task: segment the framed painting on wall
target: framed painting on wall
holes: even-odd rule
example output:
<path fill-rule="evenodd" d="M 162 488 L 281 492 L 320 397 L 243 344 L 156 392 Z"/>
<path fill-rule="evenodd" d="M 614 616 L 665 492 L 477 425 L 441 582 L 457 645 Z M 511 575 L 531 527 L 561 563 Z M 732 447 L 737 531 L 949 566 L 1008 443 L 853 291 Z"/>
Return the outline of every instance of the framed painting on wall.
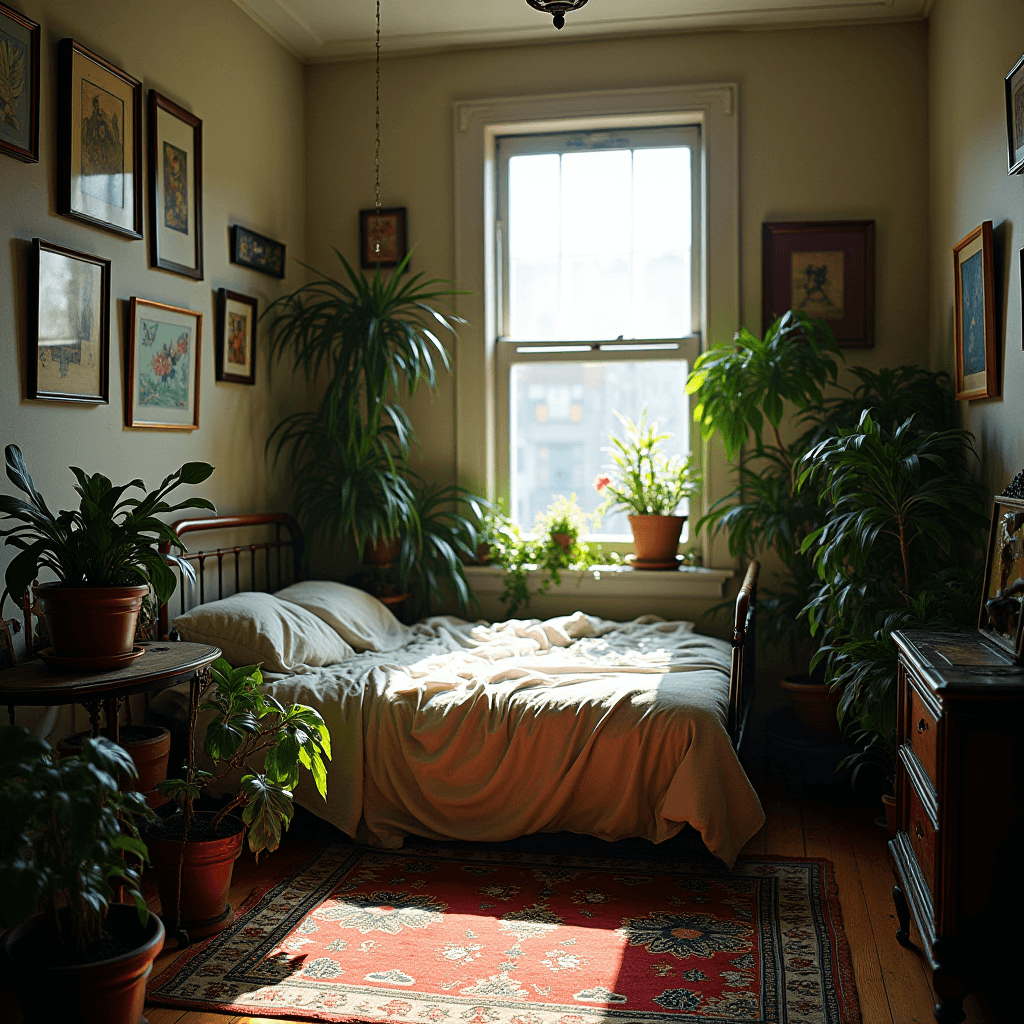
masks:
<path fill-rule="evenodd" d="M 0 1 L 0 151 L 26 162 L 38 162 L 40 37 L 40 26 Z"/>
<path fill-rule="evenodd" d="M 865 348 L 874 346 L 874 303 L 875 221 L 831 221 L 764 223 L 762 232 L 763 248 L 762 337 L 773 321 L 791 308 L 828 322 L 840 347 Z"/>
<path fill-rule="evenodd" d="M 986 221 L 953 247 L 954 283 L 954 331 L 956 400 L 996 397 L 999 393 L 996 343 L 992 227 L 992 221 Z"/>
<path fill-rule="evenodd" d="M 255 381 L 255 359 L 256 331 L 258 319 L 258 303 L 256 298 L 220 288 L 217 295 L 216 346 L 216 377 L 217 381 L 254 385 Z"/>
<path fill-rule="evenodd" d="M 176 430 L 193 430 L 199 427 L 200 376 L 202 314 L 132 296 L 130 303 L 130 319 L 128 343 L 125 425 L 129 427 Z"/>
<path fill-rule="evenodd" d="M 149 91 L 149 191 L 151 260 L 153 266 L 199 280 L 203 278 L 202 171 L 202 121 L 154 90 Z"/>
<path fill-rule="evenodd" d="M 285 272 L 286 246 L 282 243 L 278 242 L 238 225 L 233 225 L 231 229 L 231 261 L 237 264 L 277 278 L 284 278 Z"/>
<path fill-rule="evenodd" d="M 94 404 L 109 402 L 109 326 L 111 261 L 34 238 L 31 264 L 28 327 L 27 377 L 27 398 Z"/>
<path fill-rule="evenodd" d="M 1005 92 L 1008 158 L 1008 174 L 1018 174 L 1024 172 L 1024 55 L 1005 78 Z"/>
<path fill-rule="evenodd" d="M 142 114 L 142 86 L 137 80 L 67 37 L 60 41 L 58 53 L 58 131 L 60 174 L 58 181 L 58 212 L 132 238 L 143 237 L 141 132 Z"/>
<path fill-rule="evenodd" d="M 981 632 L 1010 652 L 1019 661 L 1024 653 L 1024 532 L 1024 500 L 1003 494 L 995 497 L 985 569 L 984 585 L 978 627 Z"/>
<path fill-rule="evenodd" d="M 362 269 L 392 268 L 398 265 L 407 255 L 407 210 L 403 207 L 360 210 L 360 243 L 361 265 Z"/>

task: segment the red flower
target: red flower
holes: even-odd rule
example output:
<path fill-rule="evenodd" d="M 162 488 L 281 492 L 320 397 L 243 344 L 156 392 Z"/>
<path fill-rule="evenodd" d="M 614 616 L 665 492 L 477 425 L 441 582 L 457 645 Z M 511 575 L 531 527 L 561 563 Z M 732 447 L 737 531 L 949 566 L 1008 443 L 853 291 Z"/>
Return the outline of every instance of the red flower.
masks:
<path fill-rule="evenodd" d="M 155 374 L 162 377 L 167 376 L 171 371 L 171 363 L 167 355 L 163 351 L 154 356 L 152 365 Z"/>
<path fill-rule="evenodd" d="M 601 491 L 611 483 L 611 478 L 606 475 L 598 475 L 594 481 L 594 487 L 599 492 Z"/>
<path fill-rule="evenodd" d="M 176 348 L 179 355 L 185 355 L 188 349 L 188 341 L 187 336 L 183 334 L 178 340 Z"/>

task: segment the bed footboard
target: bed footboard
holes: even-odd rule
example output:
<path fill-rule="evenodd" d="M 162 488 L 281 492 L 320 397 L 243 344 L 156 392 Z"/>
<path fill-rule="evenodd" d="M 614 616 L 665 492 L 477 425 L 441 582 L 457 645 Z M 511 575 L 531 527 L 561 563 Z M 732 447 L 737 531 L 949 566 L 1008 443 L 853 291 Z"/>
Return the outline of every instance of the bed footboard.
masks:
<path fill-rule="evenodd" d="M 755 686 L 756 650 L 756 602 L 759 562 L 751 560 L 736 600 L 732 641 L 728 729 L 735 748 L 739 751 L 751 708 Z"/>

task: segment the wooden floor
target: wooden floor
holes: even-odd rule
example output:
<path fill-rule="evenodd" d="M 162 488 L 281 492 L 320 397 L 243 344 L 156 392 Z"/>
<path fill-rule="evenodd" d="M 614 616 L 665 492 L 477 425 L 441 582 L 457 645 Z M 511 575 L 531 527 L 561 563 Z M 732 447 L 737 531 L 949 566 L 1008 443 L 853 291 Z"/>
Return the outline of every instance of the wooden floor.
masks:
<path fill-rule="evenodd" d="M 851 949 L 864 1024 L 931 1024 L 934 995 L 917 951 L 901 947 L 895 940 L 896 925 L 891 896 L 893 881 L 887 859 L 884 829 L 873 823 L 874 812 L 861 807 L 837 807 L 826 803 L 788 799 L 778 786 L 769 783 L 762 795 L 768 824 L 749 843 L 744 853 L 828 858 L 834 865 L 845 930 Z M 280 850 L 262 860 L 258 868 L 247 853 L 236 863 L 230 900 L 237 907 L 250 893 L 257 882 L 284 877 L 317 848 L 319 840 L 287 836 Z M 262 1020 L 257 1018 L 155 1007 L 145 1010 L 149 1024 L 230 1024 Z M 966 1001 L 967 1024 L 997 1024 L 981 997 L 973 995 Z M 15 1024 L 21 1020 L 9 992 L 0 997 L 0 1019 Z M 172 962 L 177 952 L 172 948 L 160 955 L 154 966 L 154 976 Z M 150 880 L 147 896 L 154 907 L 159 905 Z"/>

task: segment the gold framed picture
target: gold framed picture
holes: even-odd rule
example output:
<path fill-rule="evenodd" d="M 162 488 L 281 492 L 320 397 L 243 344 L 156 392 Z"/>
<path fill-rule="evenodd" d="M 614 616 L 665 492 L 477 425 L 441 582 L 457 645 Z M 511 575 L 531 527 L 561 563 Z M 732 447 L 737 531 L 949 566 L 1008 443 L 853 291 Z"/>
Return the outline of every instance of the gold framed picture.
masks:
<path fill-rule="evenodd" d="M 130 303 L 130 324 L 128 345 L 125 425 L 129 427 L 188 431 L 198 429 L 199 417 L 202 313 L 132 296 Z"/>
<path fill-rule="evenodd" d="M 1024 500 L 1004 495 L 995 496 L 985 569 L 984 587 L 978 625 L 980 631 L 1020 660 L 1024 651 L 1024 533 Z"/>
<path fill-rule="evenodd" d="M 992 230 L 992 221 L 986 221 L 953 246 L 954 298 L 955 395 L 957 400 L 969 400 L 999 396 L 996 338 Z"/>
<path fill-rule="evenodd" d="M 222 288 L 217 293 L 216 346 L 216 381 L 255 385 L 255 352 L 258 315 L 258 302 L 256 298 Z"/>
<path fill-rule="evenodd" d="M 58 132 L 60 167 L 58 212 L 134 239 L 143 237 L 141 133 L 142 113 L 142 85 L 134 78 L 69 38 L 61 39 L 58 51 Z"/>

